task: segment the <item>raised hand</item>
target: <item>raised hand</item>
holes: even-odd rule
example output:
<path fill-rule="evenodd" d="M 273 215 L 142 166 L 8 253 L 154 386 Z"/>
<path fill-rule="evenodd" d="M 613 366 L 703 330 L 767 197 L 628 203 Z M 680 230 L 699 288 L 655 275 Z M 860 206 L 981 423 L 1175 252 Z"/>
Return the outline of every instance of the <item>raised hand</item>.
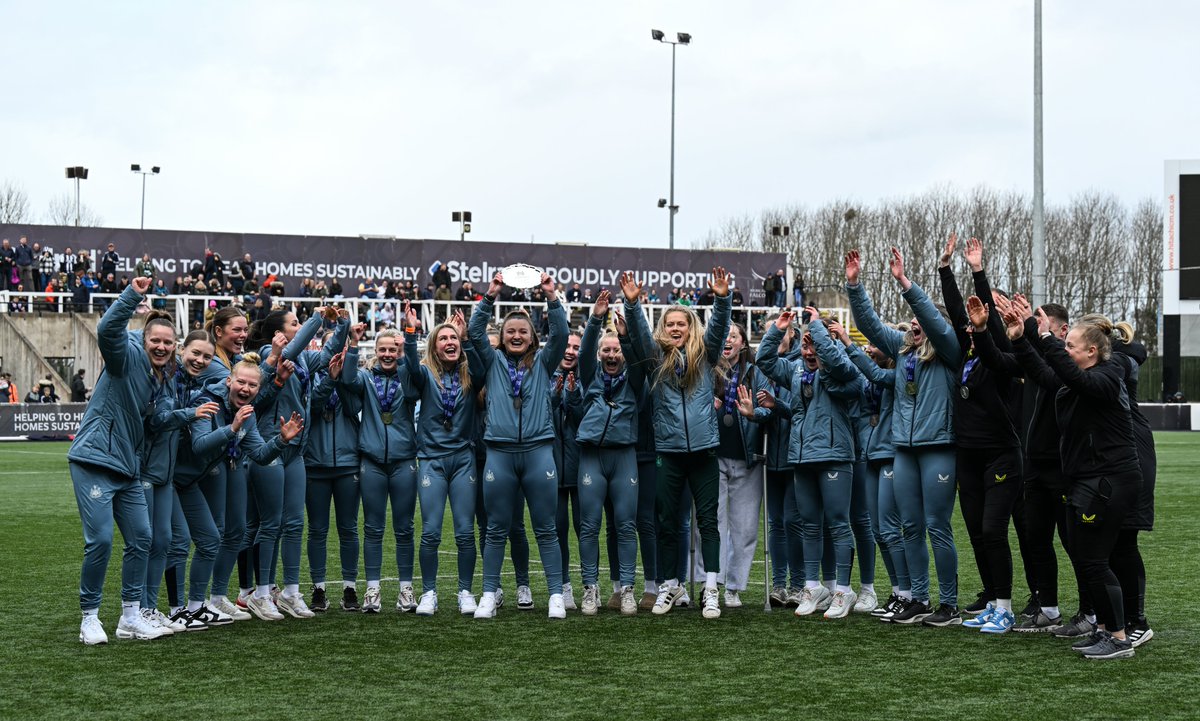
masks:
<path fill-rule="evenodd" d="M 737 411 L 743 416 L 748 417 L 753 417 L 754 413 L 754 403 L 749 389 L 746 386 L 740 385 L 737 388 Z"/>
<path fill-rule="evenodd" d="M 957 242 L 957 236 L 956 232 L 951 232 L 943 253 L 939 259 L 939 267 L 949 267 Z"/>
<path fill-rule="evenodd" d="M 337 322 L 339 318 L 339 310 L 334 306 L 330 305 L 316 310 L 321 313 L 326 321 L 331 322 Z"/>
<path fill-rule="evenodd" d="M 775 327 L 780 330 L 786 332 L 793 322 L 796 314 L 791 310 L 784 310 L 775 321 Z"/>
<path fill-rule="evenodd" d="M 636 282 L 633 272 L 627 271 L 621 274 L 619 281 L 623 294 L 626 300 L 631 303 L 635 302 L 639 300 L 643 284 Z"/>
<path fill-rule="evenodd" d="M 219 410 L 219 405 L 214 402 L 206 402 L 195 408 L 195 418 L 211 418 Z"/>
<path fill-rule="evenodd" d="M 966 308 L 969 319 L 976 330 L 982 330 L 986 328 L 989 315 L 989 308 L 977 296 L 973 295 L 967 299 Z"/>
<path fill-rule="evenodd" d="M 254 413 L 254 409 L 252 405 L 248 404 L 243 406 L 237 411 L 231 424 L 231 429 L 235 434 L 241 429 L 243 425 Z"/>
<path fill-rule="evenodd" d="M 556 284 L 553 278 L 548 274 L 544 272 L 541 275 L 541 288 L 545 297 L 548 302 L 556 300 L 557 296 L 556 291 Z"/>
<path fill-rule="evenodd" d="M 889 270 L 894 278 L 907 290 L 910 283 L 906 283 L 907 279 L 905 272 L 903 255 L 897 247 L 893 246 L 890 251 L 889 260 Z"/>
<path fill-rule="evenodd" d="M 145 296 L 149 291 L 152 285 L 152 281 L 151 277 L 139 276 L 132 279 L 131 284 L 137 293 Z"/>
<path fill-rule="evenodd" d="M 626 336 L 628 331 L 627 324 L 619 307 L 613 307 L 613 324 L 619 336 Z"/>
<path fill-rule="evenodd" d="M 345 357 L 345 352 L 344 350 L 331 357 L 328 368 L 329 376 L 334 379 L 339 378 L 344 365 Z"/>
<path fill-rule="evenodd" d="M 1034 314 L 1037 322 L 1039 336 L 1051 332 L 1051 321 L 1040 306 Z"/>
<path fill-rule="evenodd" d="M 770 409 L 775 407 L 776 403 L 776 400 L 773 394 L 765 390 L 761 390 L 757 392 L 756 397 L 758 404 L 761 407 Z"/>
<path fill-rule="evenodd" d="M 861 271 L 861 259 L 859 251 L 855 250 L 850 250 L 845 257 L 845 274 L 847 281 L 850 285 L 858 284 Z"/>
<path fill-rule="evenodd" d="M 1033 311 L 1028 299 L 1022 294 L 1018 293 L 1013 296 L 1012 306 L 1014 311 L 1018 313 L 1022 321 L 1029 318 L 1033 317 Z"/>
<path fill-rule="evenodd" d="M 558 394 L 562 392 L 564 384 L 565 376 L 561 374 L 558 374 L 555 379 L 554 393 Z"/>
<path fill-rule="evenodd" d="M 1010 309 L 1009 311 L 1002 314 L 1006 327 L 1006 331 L 1010 340 L 1015 340 L 1023 336 L 1024 325 L 1023 318 L 1014 310 Z"/>
<path fill-rule="evenodd" d="M 498 271 L 494 276 L 487 290 L 486 295 L 494 300 L 497 298 L 504 285 L 502 274 Z"/>
<path fill-rule="evenodd" d="M 982 270 L 982 261 L 983 247 L 982 242 L 972 236 L 967 242 L 964 252 L 964 256 L 974 273 Z"/>
<path fill-rule="evenodd" d="M 288 341 L 285 335 L 282 331 L 276 331 L 272 338 L 270 355 L 275 358 L 278 358 L 282 353 L 288 342 Z"/>
<path fill-rule="evenodd" d="M 606 289 L 600 292 L 594 304 L 592 314 L 595 318 L 603 319 L 608 310 L 610 299 L 610 292 Z"/>
<path fill-rule="evenodd" d="M 993 297 L 996 308 L 1000 315 L 1001 319 L 1003 319 L 1004 315 L 1013 310 L 1012 301 L 1007 297 L 1001 294 L 994 294 Z"/>
<path fill-rule="evenodd" d="M 406 332 L 408 328 L 416 329 L 418 325 L 418 319 L 417 314 L 410 301 L 406 300 L 405 299 L 403 308 Z"/>
<path fill-rule="evenodd" d="M 841 323 L 835 320 L 830 320 L 829 329 L 831 336 L 841 341 L 845 347 L 849 347 L 851 344 L 851 340 L 849 334 Z"/>
<path fill-rule="evenodd" d="M 461 309 L 455 311 L 448 321 L 457 331 L 460 337 L 464 336 L 466 331 L 466 323 L 464 315 Z"/>
<path fill-rule="evenodd" d="M 576 378 L 573 370 L 567 374 L 566 381 L 566 389 L 570 392 L 574 392 L 576 389 Z"/>
<path fill-rule="evenodd" d="M 304 425 L 303 419 L 297 412 L 293 412 L 290 418 L 286 422 L 282 415 L 279 419 L 280 423 L 280 436 L 284 443 L 288 443 L 302 432 Z"/>
<path fill-rule="evenodd" d="M 708 285 L 713 291 L 716 296 L 723 297 L 728 296 L 730 289 L 730 276 L 724 267 L 718 267 L 713 269 L 712 277 L 708 281 Z"/>
<path fill-rule="evenodd" d="M 811 306 L 806 306 L 802 311 L 801 318 L 803 319 L 806 313 L 809 320 L 809 322 L 819 322 L 820 316 L 818 309 Z"/>
<path fill-rule="evenodd" d="M 289 360 L 283 360 L 280 364 L 276 371 L 276 379 L 281 384 L 285 383 L 295 371 L 295 363 Z"/>
<path fill-rule="evenodd" d="M 352 347 L 357 346 L 364 336 L 368 327 L 366 323 L 358 323 L 350 326 L 350 342 Z"/>

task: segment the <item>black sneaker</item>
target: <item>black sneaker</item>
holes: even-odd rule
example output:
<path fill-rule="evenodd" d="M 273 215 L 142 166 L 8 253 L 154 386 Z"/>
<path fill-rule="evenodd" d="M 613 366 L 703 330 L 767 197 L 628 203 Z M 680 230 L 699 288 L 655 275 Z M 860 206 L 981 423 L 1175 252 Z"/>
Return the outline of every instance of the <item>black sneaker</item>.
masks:
<path fill-rule="evenodd" d="M 1031 618 L 1023 617 L 1021 621 L 1014 626 L 1012 630 L 1025 633 L 1039 633 L 1052 632 L 1057 628 L 1062 625 L 1062 619 L 1061 615 L 1051 618 L 1039 609 L 1036 615 Z"/>
<path fill-rule="evenodd" d="M 977 597 L 976 600 L 963 609 L 963 612 L 969 615 L 977 615 L 981 613 L 986 609 L 988 600 L 985 597 L 986 592 L 980 592 Z"/>
<path fill-rule="evenodd" d="M 919 623 L 933 614 L 927 602 L 918 601 L 914 599 L 906 605 L 904 609 L 891 618 L 891 622 L 909 625 Z"/>
<path fill-rule="evenodd" d="M 1136 654 L 1131 642 L 1126 639 L 1118 639 L 1103 630 L 1100 641 L 1082 653 L 1083 658 L 1095 660 L 1106 660 L 1132 657 Z"/>
<path fill-rule="evenodd" d="M 328 600 L 324 588 L 316 587 L 312 590 L 310 608 L 313 612 L 326 612 L 328 609 Z"/>
<path fill-rule="evenodd" d="M 890 608 L 878 617 L 881 622 L 888 623 L 893 622 L 896 616 L 904 611 L 912 603 L 911 599 L 907 599 L 897 596 L 894 602 L 890 603 Z"/>
<path fill-rule="evenodd" d="M 343 610 L 356 612 L 361 610 L 355 587 L 345 587 L 343 591 L 343 597 L 340 605 Z"/>
<path fill-rule="evenodd" d="M 1148 623 L 1147 619 L 1144 617 L 1138 621 L 1127 625 L 1126 630 L 1127 638 L 1135 649 L 1153 638 L 1154 634 Z"/>
<path fill-rule="evenodd" d="M 1095 625 L 1091 623 L 1081 614 L 1077 614 L 1066 623 L 1051 631 L 1052 635 L 1061 638 L 1076 638 L 1085 636 L 1092 633 L 1095 629 Z"/>
<path fill-rule="evenodd" d="M 1079 640 L 1072 644 L 1071 649 L 1081 653 L 1085 652 L 1100 642 L 1105 632 L 1099 629 L 1097 629 L 1087 635 Z"/>
<path fill-rule="evenodd" d="M 1030 597 L 1026 605 L 1022 610 L 1019 616 L 1021 618 L 1034 618 L 1040 611 L 1041 607 L 1036 593 L 1030 595 Z"/>
<path fill-rule="evenodd" d="M 883 605 L 877 607 L 870 612 L 870 615 L 877 618 L 881 618 L 889 613 L 894 613 L 896 609 L 896 605 L 900 598 L 897 594 L 893 593 Z"/>
<path fill-rule="evenodd" d="M 203 604 L 199 609 L 189 614 L 191 618 L 208 626 L 215 626 L 232 624 L 234 620 L 231 616 L 216 611 Z"/>
<path fill-rule="evenodd" d="M 962 625 L 962 619 L 958 608 L 944 604 L 941 604 L 934 613 L 924 618 L 922 622 L 925 626 L 944 627 L 958 625 Z"/>

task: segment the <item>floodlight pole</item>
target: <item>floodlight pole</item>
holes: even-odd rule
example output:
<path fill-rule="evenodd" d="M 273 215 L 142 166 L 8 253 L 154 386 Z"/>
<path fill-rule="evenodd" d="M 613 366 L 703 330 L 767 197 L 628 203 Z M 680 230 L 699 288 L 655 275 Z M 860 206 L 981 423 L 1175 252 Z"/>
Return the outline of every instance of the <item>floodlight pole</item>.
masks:
<path fill-rule="evenodd" d="M 1034 308 L 1039 307 L 1047 302 L 1043 164 L 1043 96 L 1042 73 L 1042 0 L 1035 0 L 1034 37 L 1034 178 L 1032 220 L 1033 224 L 1032 233 L 1032 298 Z"/>

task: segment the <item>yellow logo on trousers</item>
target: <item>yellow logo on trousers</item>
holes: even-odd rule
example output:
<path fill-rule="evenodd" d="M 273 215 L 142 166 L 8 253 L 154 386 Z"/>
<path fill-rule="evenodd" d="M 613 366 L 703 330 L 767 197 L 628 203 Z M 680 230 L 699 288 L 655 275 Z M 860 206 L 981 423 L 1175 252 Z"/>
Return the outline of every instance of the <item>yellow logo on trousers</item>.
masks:
<path fill-rule="evenodd" d="M 1007 478 L 1007 474 L 1001 475 L 996 473 L 995 478 L 996 483 L 1003 483 Z"/>
<path fill-rule="evenodd" d="M 1092 523 L 1095 521 L 1096 515 L 1094 514 L 1091 515 L 1081 514 L 1081 518 L 1082 522 L 1087 523 Z"/>

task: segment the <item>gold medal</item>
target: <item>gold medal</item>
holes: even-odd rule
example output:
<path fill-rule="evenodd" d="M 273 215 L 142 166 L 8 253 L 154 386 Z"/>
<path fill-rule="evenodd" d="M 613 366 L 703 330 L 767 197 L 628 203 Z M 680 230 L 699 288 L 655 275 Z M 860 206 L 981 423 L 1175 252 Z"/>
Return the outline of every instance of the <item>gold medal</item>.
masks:
<path fill-rule="evenodd" d="M 393 418 L 393 413 L 389 411 L 385 411 L 381 413 L 381 419 L 385 425 L 391 425 Z"/>
<path fill-rule="evenodd" d="M 879 422 L 879 414 L 872 414 L 869 419 L 869 425 L 872 427 L 876 427 Z"/>
<path fill-rule="evenodd" d="M 917 395 L 917 385 L 915 381 L 908 381 L 905 386 L 905 390 L 908 395 L 913 396 Z"/>

